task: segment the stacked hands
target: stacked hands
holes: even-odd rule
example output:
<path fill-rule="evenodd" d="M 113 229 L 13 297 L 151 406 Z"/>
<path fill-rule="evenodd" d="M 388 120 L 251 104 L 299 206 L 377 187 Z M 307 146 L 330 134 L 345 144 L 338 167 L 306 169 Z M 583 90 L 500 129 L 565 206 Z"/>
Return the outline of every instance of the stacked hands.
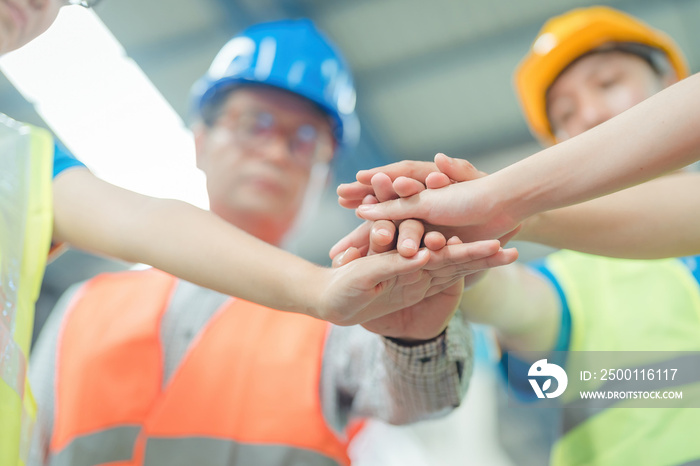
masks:
<path fill-rule="evenodd" d="M 357 173 L 357 182 L 342 185 L 338 188 L 339 202 L 344 207 L 357 209 L 357 215 L 367 220 L 332 247 L 329 254 L 336 269 L 364 256 L 393 254 L 400 263 L 403 256 L 408 267 L 394 278 L 377 284 L 378 302 L 387 303 L 388 314 L 363 321 L 362 316 L 377 316 L 375 305 L 367 306 L 347 324 L 359 322 L 366 328 L 376 333 L 406 341 L 431 339 L 443 333 L 459 304 L 464 286 L 475 283 L 487 269 L 513 263 L 519 255 L 514 248 L 504 249 L 500 247 L 517 233 L 519 226 L 505 215 L 488 211 L 489 206 L 481 213 L 485 199 L 464 199 L 471 204 L 471 210 L 454 204 L 464 195 L 453 191 L 463 186 L 473 185 L 486 174 L 477 170 L 467 161 L 438 154 L 434 162 L 404 161 Z M 389 270 L 382 270 L 376 276 L 389 275 Z M 477 180 L 468 184 L 460 182 Z"/>

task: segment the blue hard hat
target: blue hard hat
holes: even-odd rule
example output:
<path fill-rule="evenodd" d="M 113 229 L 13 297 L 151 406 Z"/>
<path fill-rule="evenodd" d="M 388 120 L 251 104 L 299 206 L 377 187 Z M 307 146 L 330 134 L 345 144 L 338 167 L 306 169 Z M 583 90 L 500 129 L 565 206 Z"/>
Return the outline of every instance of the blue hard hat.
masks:
<path fill-rule="evenodd" d="M 214 99 L 219 91 L 232 85 L 251 83 L 264 84 L 287 90 L 311 100 L 329 115 L 334 125 L 334 134 L 338 142 L 344 144 L 356 141 L 359 135 L 359 125 L 355 112 L 356 95 L 350 70 L 337 48 L 307 19 L 269 22 L 253 25 L 231 39 L 218 53 L 206 74 L 195 83 L 191 91 L 192 105 L 194 112 L 200 115 L 205 105 Z"/>

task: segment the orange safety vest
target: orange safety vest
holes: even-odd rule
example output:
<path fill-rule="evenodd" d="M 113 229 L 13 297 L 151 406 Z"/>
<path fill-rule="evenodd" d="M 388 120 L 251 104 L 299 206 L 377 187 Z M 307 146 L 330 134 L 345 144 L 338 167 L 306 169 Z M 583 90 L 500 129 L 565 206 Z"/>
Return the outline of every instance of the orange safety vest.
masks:
<path fill-rule="evenodd" d="M 162 271 L 152 270 L 101 275 L 88 282 L 76 296 L 64 320 L 58 345 L 55 418 L 50 448 L 52 465 L 89 466 L 108 463 L 112 466 L 140 465 L 275 464 L 349 464 L 346 439 L 339 438 L 325 422 L 321 408 L 319 390 L 322 355 L 330 324 L 302 315 L 277 311 L 232 297 L 221 306 L 196 338 L 167 385 L 163 387 L 163 350 L 159 336 L 160 324 L 178 280 Z"/>

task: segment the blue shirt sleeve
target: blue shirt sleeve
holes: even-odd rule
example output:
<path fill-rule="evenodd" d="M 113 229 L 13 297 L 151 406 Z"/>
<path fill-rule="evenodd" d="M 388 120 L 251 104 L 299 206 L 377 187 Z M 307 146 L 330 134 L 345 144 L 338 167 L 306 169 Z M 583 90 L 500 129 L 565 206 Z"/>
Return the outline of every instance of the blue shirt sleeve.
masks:
<path fill-rule="evenodd" d="M 530 264 L 531 268 L 540 274 L 550 282 L 555 289 L 558 296 L 562 312 L 559 337 L 552 351 L 568 351 L 570 343 L 571 333 L 571 315 L 566 296 L 557 278 L 547 266 L 544 260 L 539 260 Z"/>
<path fill-rule="evenodd" d="M 680 258 L 678 259 L 688 268 L 700 287 L 700 255 L 695 256 L 691 256 Z"/>
<path fill-rule="evenodd" d="M 510 379 L 509 376 L 509 355 L 504 352 L 499 364 L 501 372 L 508 383 L 513 390 L 515 396 L 522 401 L 531 402 L 538 400 L 528 381 L 528 372 L 532 363 L 510 356 Z M 563 352 L 569 349 L 572 325 L 571 320 L 571 315 L 564 291 L 556 277 L 546 265 L 545 260 L 540 260 L 529 264 L 530 268 L 540 274 L 552 284 L 559 298 L 562 312 L 559 336 L 552 351 Z M 565 361 L 552 361 L 557 364 L 563 365 Z"/>
<path fill-rule="evenodd" d="M 85 165 L 74 157 L 60 142 L 56 141 L 55 143 L 54 152 L 53 177 L 54 178 L 67 169 L 75 167 L 84 167 Z"/>

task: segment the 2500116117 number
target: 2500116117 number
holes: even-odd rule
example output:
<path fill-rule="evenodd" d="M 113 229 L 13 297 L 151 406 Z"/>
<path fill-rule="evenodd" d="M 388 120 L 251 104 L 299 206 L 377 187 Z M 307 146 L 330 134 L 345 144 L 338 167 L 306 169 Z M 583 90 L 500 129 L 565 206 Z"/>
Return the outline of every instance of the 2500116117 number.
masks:
<path fill-rule="evenodd" d="M 607 380 L 611 381 L 616 380 L 644 380 L 649 381 L 658 380 L 673 381 L 676 375 L 677 369 L 602 369 L 600 380 Z"/>

